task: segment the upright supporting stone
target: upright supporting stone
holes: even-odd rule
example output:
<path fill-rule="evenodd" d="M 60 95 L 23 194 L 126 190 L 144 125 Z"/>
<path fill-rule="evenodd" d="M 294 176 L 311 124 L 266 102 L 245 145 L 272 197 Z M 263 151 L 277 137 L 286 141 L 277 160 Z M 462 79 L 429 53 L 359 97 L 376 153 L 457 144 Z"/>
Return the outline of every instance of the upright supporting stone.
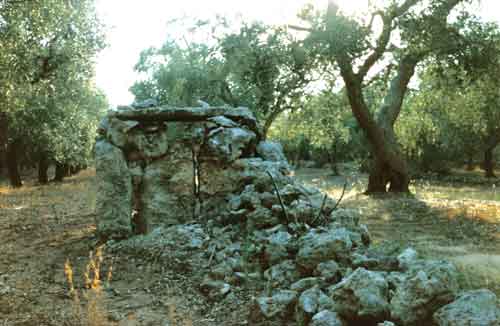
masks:
<path fill-rule="evenodd" d="M 98 140 L 95 146 L 97 182 L 98 188 L 97 192 L 99 197 L 103 196 L 104 198 L 98 198 L 96 206 L 97 222 L 97 233 L 100 239 L 118 239 L 125 238 L 131 235 L 132 229 L 131 223 L 132 207 L 132 182 L 130 173 L 123 152 L 117 147 L 104 140 Z"/>

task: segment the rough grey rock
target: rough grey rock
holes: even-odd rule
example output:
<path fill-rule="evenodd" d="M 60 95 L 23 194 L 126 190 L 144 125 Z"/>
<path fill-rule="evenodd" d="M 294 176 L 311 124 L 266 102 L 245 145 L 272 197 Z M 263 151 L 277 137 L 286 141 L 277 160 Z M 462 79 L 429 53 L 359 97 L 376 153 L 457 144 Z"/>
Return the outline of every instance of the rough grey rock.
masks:
<path fill-rule="evenodd" d="M 162 225 L 171 225 L 185 222 L 193 218 L 193 207 L 194 203 L 192 182 L 186 182 L 193 179 L 193 172 L 191 158 L 191 154 L 189 149 L 177 148 L 176 155 L 169 160 L 157 160 L 147 165 L 144 170 L 141 187 L 142 193 L 140 197 L 142 204 L 141 214 L 151 227 Z"/>
<path fill-rule="evenodd" d="M 129 141 L 128 133 L 134 128 L 140 124 L 136 121 L 125 120 L 121 120 L 109 117 L 107 119 L 108 122 L 106 132 L 106 139 L 112 144 L 123 149 L 126 147 Z"/>
<path fill-rule="evenodd" d="M 151 161 L 163 157 L 167 154 L 169 147 L 169 141 L 166 126 L 163 124 L 155 124 L 157 125 L 142 126 L 142 128 L 134 128 L 127 132 L 127 141 L 125 145 L 129 153 L 128 159 L 129 161 L 138 160 L 142 160 Z"/>
<path fill-rule="evenodd" d="M 377 326 L 396 326 L 393 322 L 389 321 L 385 321 L 382 323 L 378 323 Z"/>
<path fill-rule="evenodd" d="M 266 238 L 266 243 L 264 251 L 264 255 L 267 262 L 271 265 L 277 264 L 281 261 L 288 259 L 289 255 L 289 249 L 291 246 L 292 236 L 288 232 L 284 231 L 279 231 L 274 233 L 273 233 Z"/>
<path fill-rule="evenodd" d="M 308 277 L 306 278 L 300 279 L 300 280 L 294 283 L 290 286 L 290 289 L 298 292 L 301 293 L 307 289 L 313 288 L 314 286 L 318 286 L 323 283 L 323 280 L 317 277 Z"/>
<path fill-rule="evenodd" d="M 260 137 L 261 133 L 258 123 L 254 115 L 248 108 L 240 107 L 236 108 L 222 107 L 212 107 L 204 108 L 198 107 L 176 108 L 165 106 L 161 106 L 136 110 L 132 107 L 123 106 L 108 115 L 121 120 L 131 120 L 143 122 L 160 121 L 174 121 L 189 122 L 204 121 L 211 117 L 220 116 L 224 116 L 234 121 L 247 127 L 254 132 Z"/>
<path fill-rule="evenodd" d="M 137 101 L 133 103 L 132 103 L 131 107 L 135 109 L 140 109 L 147 108 L 156 107 L 158 104 L 157 100 L 153 99 L 148 99 L 141 101 Z"/>
<path fill-rule="evenodd" d="M 301 293 L 299 297 L 298 302 L 296 306 L 295 317 L 298 325 L 308 325 L 311 320 L 313 315 L 317 313 L 320 309 L 320 304 L 321 298 L 329 298 L 317 287 L 313 287 Z"/>
<path fill-rule="evenodd" d="M 373 255 L 368 256 L 363 254 L 357 253 L 353 253 L 351 257 L 352 262 L 351 263 L 353 268 L 362 267 L 366 269 L 380 271 L 388 271 L 390 272 L 399 269 L 399 264 L 397 258 L 392 256 L 378 255 L 373 256 Z M 352 232 L 351 235 L 352 238 Z"/>
<path fill-rule="evenodd" d="M 322 310 L 313 316 L 312 319 L 310 326 L 342 326 L 346 325 L 343 322 L 335 312 L 328 310 Z"/>
<path fill-rule="evenodd" d="M 282 177 L 290 175 L 290 169 L 288 165 L 281 162 L 264 161 L 260 158 L 242 158 L 234 162 L 234 165 L 244 170 L 248 178 L 254 179 L 261 178 L 264 183 L 265 181 L 271 190 L 272 184 L 270 183 L 270 179 L 267 173 L 267 171 L 271 172 L 274 178 L 277 183 L 287 183 L 291 182 L 291 179 Z"/>
<path fill-rule="evenodd" d="M 97 133 L 100 135 L 105 137 L 109 128 L 109 119 L 106 115 L 99 123 L 98 127 L 97 128 Z"/>
<path fill-rule="evenodd" d="M 261 206 L 258 206 L 255 210 L 247 214 L 247 219 L 252 226 L 258 229 L 260 229 L 274 226 L 279 224 L 280 222 L 279 218 L 272 214 L 272 211 L 268 209 Z"/>
<path fill-rule="evenodd" d="M 337 284 L 330 287 L 328 291 L 335 304 L 335 311 L 343 318 L 349 321 L 358 322 L 377 322 L 385 320 L 389 313 L 389 301 L 388 303 L 389 293 L 388 284 L 383 273 L 370 271 L 363 268 L 357 268 L 354 272 Z"/>
<path fill-rule="evenodd" d="M 278 142 L 265 141 L 261 141 L 257 146 L 256 151 L 258 155 L 262 158 L 267 161 L 283 162 L 287 162 L 286 156 L 284 154 L 282 146 Z"/>
<path fill-rule="evenodd" d="M 453 301 L 458 288 L 458 283 L 457 279 L 458 275 L 456 268 L 453 264 L 445 261 L 427 261 L 419 264 L 413 265 L 396 287 L 390 303 L 391 317 L 397 322 L 403 325 L 421 325 L 431 320 L 433 313 L 441 307 Z"/>
<path fill-rule="evenodd" d="M 453 302 L 439 309 L 434 315 L 434 321 L 440 326 L 496 326 L 500 325 L 500 308 L 498 307 L 496 295 L 492 292 L 485 289 L 464 292 Z"/>
<path fill-rule="evenodd" d="M 256 135 L 254 132 L 241 128 L 217 128 L 219 129 L 212 130 L 208 136 L 208 141 L 207 141 L 209 150 L 214 154 L 214 156 L 222 160 L 228 164 L 241 157 L 248 148 L 256 139 Z"/>
<path fill-rule="evenodd" d="M 97 193 L 98 200 L 96 205 L 97 225 L 97 233 L 101 238 L 108 239 L 121 239 L 130 236 L 132 231 L 131 221 L 132 211 L 132 182 L 125 158 L 121 150 L 104 140 L 100 140 L 95 144 Z"/>
<path fill-rule="evenodd" d="M 399 268 L 403 270 L 407 270 L 416 262 L 417 258 L 417 253 L 415 249 L 411 248 L 406 248 L 401 254 L 397 256 L 397 259 L 399 264 Z"/>
<path fill-rule="evenodd" d="M 154 229 L 149 233 L 145 235 L 141 235 L 122 241 L 109 244 L 110 250 L 118 249 L 135 254 L 139 255 L 143 252 L 161 252 L 165 254 L 179 255 L 179 258 L 184 258 L 186 254 L 191 255 L 193 251 L 203 249 L 209 240 L 209 236 L 205 233 L 200 224 L 180 224 L 167 227 L 159 227 Z"/>
<path fill-rule="evenodd" d="M 270 297 L 260 297 L 255 300 L 252 306 L 250 316 L 250 320 L 255 321 L 263 320 L 286 319 L 291 319 L 297 299 L 298 293 L 294 291 L 286 290 L 278 290 Z"/>
<path fill-rule="evenodd" d="M 295 264 L 292 260 L 286 260 L 271 267 L 264 272 L 264 276 L 269 282 L 271 287 L 274 288 L 286 287 L 298 280 L 300 278 L 300 274 Z"/>
<path fill-rule="evenodd" d="M 330 220 L 332 220 L 328 227 L 333 229 L 340 228 L 345 228 L 351 232 L 351 239 L 354 243 L 355 247 L 365 246 L 369 246 L 371 239 L 368 229 L 365 225 L 359 223 L 360 219 L 360 215 L 359 211 L 352 209 L 348 209 L 338 208 L 330 214 Z"/>
<path fill-rule="evenodd" d="M 341 271 L 339 264 L 333 260 L 327 260 L 329 261 L 325 261 L 318 264 L 314 272 L 314 275 L 322 277 L 326 281 L 330 283 L 337 283 L 342 278 Z"/>
<path fill-rule="evenodd" d="M 229 128 L 233 128 L 238 127 L 238 124 L 232 120 L 227 118 L 223 116 L 214 116 L 216 117 L 209 118 L 206 120 L 216 124 L 219 126 Z"/>
<path fill-rule="evenodd" d="M 343 227 L 355 227 L 359 226 L 360 216 L 360 214 L 358 210 L 346 208 L 337 208 L 336 210 L 331 213 L 330 217 L 333 223 L 339 223 L 337 224 Z"/>
<path fill-rule="evenodd" d="M 198 100 L 196 101 L 199 106 L 203 108 L 209 108 L 210 106 L 207 102 L 200 100 Z"/>
<path fill-rule="evenodd" d="M 306 269 L 314 270 L 318 264 L 324 261 L 341 258 L 349 255 L 352 248 L 352 242 L 350 238 L 349 233 L 345 228 L 340 228 L 335 230 L 327 229 L 312 229 L 305 235 L 299 239 L 299 251 L 296 258 L 299 265 Z"/>

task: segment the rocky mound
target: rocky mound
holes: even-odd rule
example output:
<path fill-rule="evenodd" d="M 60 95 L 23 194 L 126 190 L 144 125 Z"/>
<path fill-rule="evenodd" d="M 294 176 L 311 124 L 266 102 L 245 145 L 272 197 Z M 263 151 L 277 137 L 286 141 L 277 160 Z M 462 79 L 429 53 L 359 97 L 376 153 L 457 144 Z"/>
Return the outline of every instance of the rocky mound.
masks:
<path fill-rule="evenodd" d="M 252 285 L 261 293 L 252 299 L 248 320 L 252 325 L 276 322 L 288 325 L 482 325 L 499 325 L 500 312 L 495 295 L 485 289 L 459 294 L 458 272 L 450 262 L 421 260 L 413 249 L 407 249 L 397 255 L 382 254 L 370 246 L 370 236 L 366 227 L 360 224 L 358 211 L 338 208 L 336 203 L 316 189 L 297 184 L 288 174 L 288 165 L 278 144 L 260 141 L 260 134 L 255 119 L 247 109 L 205 108 L 184 109 L 156 108 L 137 109 L 124 108 L 109 115 L 101 127 L 101 138 L 96 146 L 99 182 L 98 231 L 102 237 L 127 240 L 108 242 L 110 249 L 153 258 L 200 276 L 200 291 L 213 301 L 234 300 L 233 294 L 238 288 Z M 131 237 L 134 230 L 149 230 L 148 234 Z"/>

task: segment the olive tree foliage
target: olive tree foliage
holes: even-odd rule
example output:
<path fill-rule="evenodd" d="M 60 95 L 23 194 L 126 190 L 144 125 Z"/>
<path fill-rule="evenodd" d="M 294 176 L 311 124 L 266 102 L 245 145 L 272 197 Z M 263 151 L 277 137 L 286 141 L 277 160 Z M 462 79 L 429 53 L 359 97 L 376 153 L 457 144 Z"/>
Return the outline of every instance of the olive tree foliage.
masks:
<path fill-rule="evenodd" d="M 396 127 L 398 136 L 411 162 L 421 170 L 445 170 L 451 161 L 455 163 L 470 162 L 479 155 L 484 156 L 484 164 L 487 176 L 493 176 L 492 152 L 500 141 L 500 130 L 498 123 L 500 116 L 499 102 L 500 76 L 500 58 L 499 54 L 500 30 L 496 24 L 482 23 L 476 18 L 470 16 L 466 23 L 468 39 L 477 39 L 475 48 L 466 47 L 438 60 L 430 60 L 420 75 L 420 83 L 417 91 L 412 93 L 405 104 L 406 109 Z"/>
<path fill-rule="evenodd" d="M 334 173 L 338 174 L 337 163 L 349 161 L 360 161 L 366 158 L 366 142 L 356 121 L 352 115 L 346 95 L 342 90 L 335 92 L 328 90 L 324 90 L 316 94 L 312 94 L 307 96 L 302 107 L 293 112 L 280 116 L 270 131 L 270 137 L 277 139 L 284 145 L 284 149 L 288 157 L 292 159 L 296 165 L 300 165 L 300 160 L 312 160 L 321 165 L 326 163 L 330 164 Z"/>
<path fill-rule="evenodd" d="M 451 163 L 458 164 L 465 162 L 471 164 L 474 158 L 484 157 L 484 166 L 487 177 L 493 177 L 493 151 L 500 141 L 500 128 L 498 124 L 500 120 L 500 100 L 498 72 L 492 71 L 472 81 L 464 70 L 456 71 L 450 70 L 445 74 L 429 71 L 418 93 L 410 97 L 410 102 L 397 125 L 396 130 L 406 154 L 415 163 L 417 168 L 426 171 L 445 172 Z"/>
<path fill-rule="evenodd" d="M 0 123 L 3 128 L 0 137 L 0 150 L 6 151 L 7 165 L 12 186 L 22 186 L 18 170 L 20 155 L 25 152 L 24 159 L 31 163 L 34 159 L 54 160 L 60 163 L 75 161 L 84 162 L 89 156 L 88 147 L 93 142 L 92 135 L 98 111 L 102 111 L 106 103 L 93 84 L 95 56 L 105 45 L 102 31 L 103 25 L 97 20 L 93 0 L 52 0 L 30 1 L 2 0 L 0 4 Z M 76 148 L 84 143 L 84 147 Z"/>
<path fill-rule="evenodd" d="M 337 67 L 344 82 L 351 109 L 359 125 L 364 131 L 371 146 L 373 165 L 370 172 L 367 193 L 386 192 L 408 192 L 410 179 L 408 166 L 394 130 L 394 125 L 400 114 L 410 81 L 415 73 L 417 66 L 426 59 L 435 56 L 443 57 L 460 49 L 470 49 L 473 41 L 466 38 L 463 21 L 467 20 L 468 16 L 454 11 L 459 4 L 468 1 L 454 0 L 396 0 L 375 2 L 364 19 L 346 16 L 332 0 L 326 12 L 318 12 L 309 7 L 302 12 L 301 16 L 310 26 L 292 27 L 308 32 L 304 45 L 315 49 L 324 62 Z M 372 78 L 384 74 L 389 76 L 387 88 L 376 110 L 371 110 L 366 98 L 366 89 Z M 452 18 L 451 13 L 457 13 Z"/>
<path fill-rule="evenodd" d="M 314 58 L 300 46 L 286 28 L 271 26 L 258 22 L 242 22 L 237 29 L 231 28 L 228 22 L 221 20 L 215 24 L 201 23 L 195 27 L 199 29 L 210 27 L 212 31 L 212 38 L 199 41 L 191 34 L 190 39 L 169 37 L 161 48 L 151 48 L 142 52 L 136 70 L 144 74 L 145 78 L 135 83 L 131 89 L 137 100 L 155 98 L 161 103 L 172 105 L 194 105 L 200 99 L 213 105 L 248 106 L 263 123 L 262 128 L 265 136 L 273 122 L 281 112 L 297 108 L 307 90 L 307 86 L 313 78 L 311 72 L 314 65 Z"/>

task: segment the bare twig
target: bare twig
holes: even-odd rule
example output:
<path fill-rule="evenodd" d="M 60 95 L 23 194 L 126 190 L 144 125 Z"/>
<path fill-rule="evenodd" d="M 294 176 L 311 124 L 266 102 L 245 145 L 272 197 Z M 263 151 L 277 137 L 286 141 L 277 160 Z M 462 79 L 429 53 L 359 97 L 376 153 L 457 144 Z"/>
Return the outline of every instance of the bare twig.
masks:
<path fill-rule="evenodd" d="M 283 211 L 283 213 L 287 222 L 289 222 L 287 211 L 281 196 L 276 183 L 272 175 L 269 171 L 267 171 L 265 172 L 269 175 L 273 185 L 274 189 L 276 193 L 281 207 Z"/>
<path fill-rule="evenodd" d="M 329 195 L 325 194 L 323 199 L 322 204 L 319 211 L 317 216 L 314 220 L 315 223 L 319 218 L 320 218 L 323 213 L 323 210 L 326 203 L 326 201 L 328 197 L 328 196 Z"/>
<path fill-rule="evenodd" d="M 333 212 L 336 208 L 337 209 L 338 206 L 342 200 L 344 196 L 347 185 L 347 178 L 346 181 L 344 183 L 343 189 L 341 195 L 335 205 L 333 209 L 332 210 Z"/>

